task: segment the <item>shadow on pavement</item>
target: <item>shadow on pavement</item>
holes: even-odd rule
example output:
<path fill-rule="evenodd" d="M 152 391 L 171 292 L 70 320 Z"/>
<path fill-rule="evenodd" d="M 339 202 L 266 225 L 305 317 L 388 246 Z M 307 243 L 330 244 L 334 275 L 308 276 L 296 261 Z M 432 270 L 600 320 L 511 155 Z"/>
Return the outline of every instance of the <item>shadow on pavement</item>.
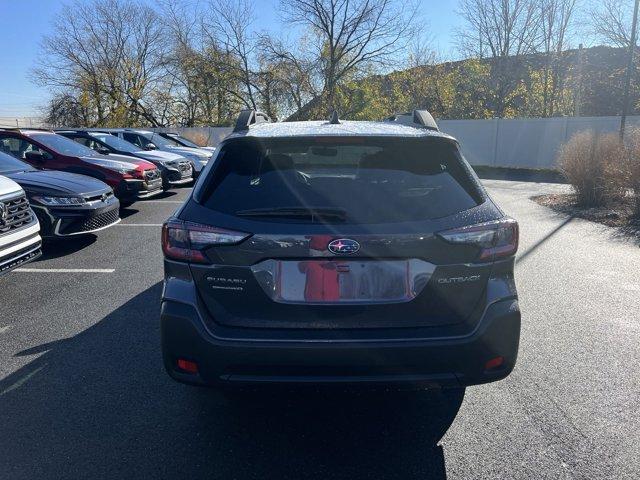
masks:
<path fill-rule="evenodd" d="M 43 240 L 43 254 L 38 261 L 63 257 L 77 252 L 96 242 L 97 236 L 93 234 L 88 234 L 75 237 L 66 237 L 58 239 L 54 238 Z"/>
<path fill-rule="evenodd" d="M 0 381 L 0 452 L 3 478 L 262 478 L 350 478 L 446 478 L 444 451 L 437 443 L 453 421 L 463 401 L 464 392 L 430 393 L 312 391 L 263 389 L 224 396 L 212 390 L 176 384 L 164 373 L 159 348 L 159 299 L 161 291 L 160 282 L 119 307 L 102 320 L 76 336 L 29 347 L 16 355 L 28 362 L 28 355 L 38 355 L 21 369 Z"/>
<path fill-rule="evenodd" d="M 627 241 L 632 241 L 636 245 L 640 246 L 640 220 L 638 220 L 631 224 L 623 226 L 617 227 L 613 230 L 612 237 L 615 239 Z"/>
<path fill-rule="evenodd" d="M 159 199 L 165 199 L 170 198 L 178 194 L 177 193 L 177 192 L 173 190 L 166 190 L 168 191 L 163 191 L 163 192 L 148 199 L 142 200 L 140 201 L 144 201 L 148 200 L 151 201 Z M 181 188 L 178 186 L 174 186 L 171 188 L 175 189 L 176 188 Z"/>
<path fill-rule="evenodd" d="M 120 209 L 120 217 L 121 219 L 125 219 L 139 212 L 139 210 L 129 207 L 125 207 Z"/>
<path fill-rule="evenodd" d="M 497 167 L 473 165 L 472 167 L 476 172 L 479 178 L 483 179 L 516 181 L 542 183 L 567 183 L 566 179 L 562 173 L 556 170 L 546 169 L 513 168 L 505 167 Z"/>
<path fill-rule="evenodd" d="M 572 221 L 575 217 L 569 217 L 565 219 L 558 225 L 549 232 L 542 237 L 542 238 L 525 250 L 518 255 L 516 260 L 516 264 L 519 264 L 524 261 L 527 257 L 533 253 L 540 247 L 549 240 L 562 229 Z"/>

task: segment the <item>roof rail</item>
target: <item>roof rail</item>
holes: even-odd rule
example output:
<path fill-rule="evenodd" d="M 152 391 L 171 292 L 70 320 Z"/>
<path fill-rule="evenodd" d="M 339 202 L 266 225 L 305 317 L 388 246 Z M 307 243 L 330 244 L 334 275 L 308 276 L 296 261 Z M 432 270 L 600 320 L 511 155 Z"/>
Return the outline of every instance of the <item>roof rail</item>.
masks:
<path fill-rule="evenodd" d="M 25 131 L 45 131 L 50 132 L 54 131 L 50 128 L 34 127 L 26 127 L 4 126 L 0 125 L 0 130 L 9 131 L 14 131 L 18 132 Z"/>
<path fill-rule="evenodd" d="M 270 123 L 271 119 L 265 113 L 261 112 L 251 109 L 246 109 L 241 111 L 236 122 L 233 132 L 239 132 L 248 130 L 251 125 L 262 123 Z"/>
<path fill-rule="evenodd" d="M 394 114 L 384 120 L 386 121 L 399 123 L 401 124 L 420 127 L 438 131 L 439 129 L 433 117 L 428 110 L 422 109 L 416 109 L 411 112 Z"/>

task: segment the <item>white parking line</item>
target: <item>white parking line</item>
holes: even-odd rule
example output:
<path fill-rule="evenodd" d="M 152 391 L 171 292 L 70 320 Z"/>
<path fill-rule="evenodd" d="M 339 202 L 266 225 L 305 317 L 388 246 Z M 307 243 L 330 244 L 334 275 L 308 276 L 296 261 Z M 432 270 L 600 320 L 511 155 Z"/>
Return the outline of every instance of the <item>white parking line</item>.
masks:
<path fill-rule="evenodd" d="M 11 325 L 7 325 L 5 326 L 0 326 L 0 334 L 2 334 L 8 331 L 11 327 Z"/>
<path fill-rule="evenodd" d="M 13 271 L 19 273 L 113 273 L 116 269 L 52 269 L 24 268 L 19 268 Z"/>
<path fill-rule="evenodd" d="M 121 223 L 116 226 L 125 227 L 162 227 L 162 224 L 145 224 L 127 223 Z"/>

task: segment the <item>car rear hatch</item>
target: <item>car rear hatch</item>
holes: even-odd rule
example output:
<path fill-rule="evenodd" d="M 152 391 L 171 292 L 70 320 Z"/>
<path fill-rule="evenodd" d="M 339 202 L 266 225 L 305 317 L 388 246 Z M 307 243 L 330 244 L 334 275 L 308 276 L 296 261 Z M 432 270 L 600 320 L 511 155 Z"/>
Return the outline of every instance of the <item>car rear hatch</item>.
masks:
<path fill-rule="evenodd" d="M 226 326 L 263 328 L 356 329 L 443 326 L 464 323 L 481 305 L 491 268 L 490 258 L 478 262 L 480 247 L 466 243 L 453 243 L 438 233 L 474 223 L 494 221 L 501 215 L 478 186 L 451 141 L 437 138 L 407 139 L 346 137 L 342 138 L 312 138 L 230 142 L 223 146 L 217 168 L 200 184 L 195 196 L 165 230 L 165 244 L 171 244 L 170 238 L 188 240 L 187 250 L 196 251 L 188 260 L 201 299 L 215 323 Z"/>

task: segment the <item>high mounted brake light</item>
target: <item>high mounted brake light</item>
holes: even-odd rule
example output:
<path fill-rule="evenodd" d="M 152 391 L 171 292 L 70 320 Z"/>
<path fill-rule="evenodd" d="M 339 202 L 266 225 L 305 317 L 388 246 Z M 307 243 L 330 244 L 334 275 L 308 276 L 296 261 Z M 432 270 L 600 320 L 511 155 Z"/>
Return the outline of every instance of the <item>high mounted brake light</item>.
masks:
<path fill-rule="evenodd" d="M 169 259 L 197 263 L 210 263 L 203 251 L 212 246 L 220 246 L 237 244 L 248 238 L 250 234 L 228 230 L 190 222 L 186 222 L 174 219 L 166 222 L 162 229 L 162 247 L 164 255 Z"/>
<path fill-rule="evenodd" d="M 488 222 L 446 231 L 438 233 L 439 236 L 449 243 L 471 245 L 479 247 L 480 251 L 477 260 L 480 261 L 489 261 L 514 255 L 518 250 L 519 232 L 518 224 L 513 218 L 505 218 L 497 221 Z"/>

